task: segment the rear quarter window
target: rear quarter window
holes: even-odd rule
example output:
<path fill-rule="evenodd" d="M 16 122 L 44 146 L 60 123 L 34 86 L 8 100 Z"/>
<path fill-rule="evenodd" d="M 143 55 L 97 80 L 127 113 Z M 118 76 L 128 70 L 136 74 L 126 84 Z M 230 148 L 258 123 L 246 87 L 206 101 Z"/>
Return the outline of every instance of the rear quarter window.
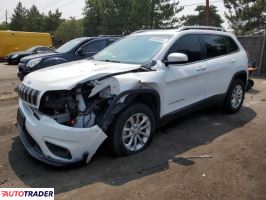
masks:
<path fill-rule="evenodd" d="M 227 36 L 223 36 L 224 39 L 227 47 L 227 52 L 230 53 L 238 51 L 239 49 L 238 45 L 236 43 L 231 37 Z"/>

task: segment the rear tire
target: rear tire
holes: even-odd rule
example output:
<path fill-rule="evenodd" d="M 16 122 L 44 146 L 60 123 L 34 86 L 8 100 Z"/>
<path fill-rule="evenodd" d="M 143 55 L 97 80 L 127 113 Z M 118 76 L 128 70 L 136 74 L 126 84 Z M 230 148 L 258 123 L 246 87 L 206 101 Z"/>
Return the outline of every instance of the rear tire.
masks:
<path fill-rule="evenodd" d="M 240 109 L 242 106 L 244 100 L 245 90 L 245 85 L 243 81 L 239 79 L 236 79 L 232 84 L 230 87 L 226 97 L 224 105 L 225 111 L 229 114 L 237 113 Z"/>
<path fill-rule="evenodd" d="M 113 151 L 117 155 L 122 156 L 134 154 L 144 150 L 150 143 L 152 139 L 153 135 L 155 131 L 155 118 L 153 113 L 149 107 L 143 104 L 137 103 L 139 104 L 134 104 L 130 106 L 120 113 L 118 115 L 114 120 L 111 127 L 110 143 L 109 146 Z"/>

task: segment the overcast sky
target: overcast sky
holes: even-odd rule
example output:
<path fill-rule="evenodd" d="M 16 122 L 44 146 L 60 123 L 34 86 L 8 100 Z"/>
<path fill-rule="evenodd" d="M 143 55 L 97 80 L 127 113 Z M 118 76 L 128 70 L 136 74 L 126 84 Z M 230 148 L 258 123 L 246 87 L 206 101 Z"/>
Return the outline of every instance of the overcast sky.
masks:
<path fill-rule="evenodd" d="M 12 14 L 14 9 L 18 3 L 20 1 L 26 8 L 30 8 L 33 4 L 35 4 L 41 12 L 47 13 L 50 10 L 54 11 L 58 8 L 62 13 L 62 17 L 64 18 L 68 18 L 72 16 L 78 19 L 82 17 L 82 11 L 85 5 L 85 0 L 0 0 L 1 1 L 0 12 L 0 22 L 5 21 L 5 12 L 7 9 L 8 13 L 8 17 L 9 19 Z M 194 13 L 194 10 L 197 5 L 204 5 L 205 1 L 206 0 L 180 0 L 180 5 L 186 6 L 185 7 L 185 8 L 180 15 L 185 15 Z M 224 14 L 225 10 L 223 2 L 223 0 L 210 0 L 210 4 L 213 5 L 217 6 L 219 13 L 225 21 Z M 222 24 L 227 28 L 227 23 Z"/>

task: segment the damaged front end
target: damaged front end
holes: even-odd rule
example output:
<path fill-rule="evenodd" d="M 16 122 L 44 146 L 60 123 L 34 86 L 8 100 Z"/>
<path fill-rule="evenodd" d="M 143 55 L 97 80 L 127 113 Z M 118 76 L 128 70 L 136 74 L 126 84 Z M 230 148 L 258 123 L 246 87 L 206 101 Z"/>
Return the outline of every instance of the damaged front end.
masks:
<path fill-rule="evenodd" d="M 29 92 L 31 89 L 22 84 L 18 90 L 20 98 L 19 109 L 20 114 L 24 116 L 24 122 L 18 124 L 21 139 L 28 152 L 35 158 L 51 165 L 59 166 L 78 162 L 82 161 L 88 163 L 101 144 L 107 137 L 105 132 L 112 121 L 114 115 L 124 108 L 126 101 L 130 100 L 127 94 L 122 95 L 119 81 L 112 77 L 101 80 L 89 81 L 78 85 L 70 90 L 60 90 L 48 91 L 42 94 L 39 92 L 38 103 L 32 104 L 31 95 L 35 92 Z M 139 82 L 135 80 L 133 81 L 128 81 L 131 85 L 128 87 L 135 87 Z"/>
<path fill-rule="evenodd" d="M 114 100 L 118 91 L 114 91 L 117 86 L 110 84 L 111 80 L 106 80 L 101 82 L 95 81 L 90 81 L 86 83 L 80 84 L 70 91 L 63 90 L 61 91 L 50 91 L 45 93 L 42 98 L 38 111 L 48 116 L 56 121 L 60 124 L 76 128 L 89 128 L 95 125 L 102 125 L 101 121 L 107 110 Z M 105 84 L 108 82 L 109 85 Z"/>

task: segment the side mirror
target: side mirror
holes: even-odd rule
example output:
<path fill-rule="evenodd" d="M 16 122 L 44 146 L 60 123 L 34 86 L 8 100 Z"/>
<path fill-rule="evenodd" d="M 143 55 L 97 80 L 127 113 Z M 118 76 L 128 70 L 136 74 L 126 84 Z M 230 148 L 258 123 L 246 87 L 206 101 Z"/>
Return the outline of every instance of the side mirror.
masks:
<path fill-rule="evenodd" d="M 172 53 L 168 55 L 167 59 L 168 60 L 164 62 L 166 65 L 167 66 L 170 64 L 179 64 L 183 63 L 188 62 L 188 56 L 186 54 L 180 53 Z"/>
<path fill-rule="evenodd" d="M 82 48 L 80 48 L 77 50 L 77 54 L 83 56 L 84 54 L 84 52 Z"/>

